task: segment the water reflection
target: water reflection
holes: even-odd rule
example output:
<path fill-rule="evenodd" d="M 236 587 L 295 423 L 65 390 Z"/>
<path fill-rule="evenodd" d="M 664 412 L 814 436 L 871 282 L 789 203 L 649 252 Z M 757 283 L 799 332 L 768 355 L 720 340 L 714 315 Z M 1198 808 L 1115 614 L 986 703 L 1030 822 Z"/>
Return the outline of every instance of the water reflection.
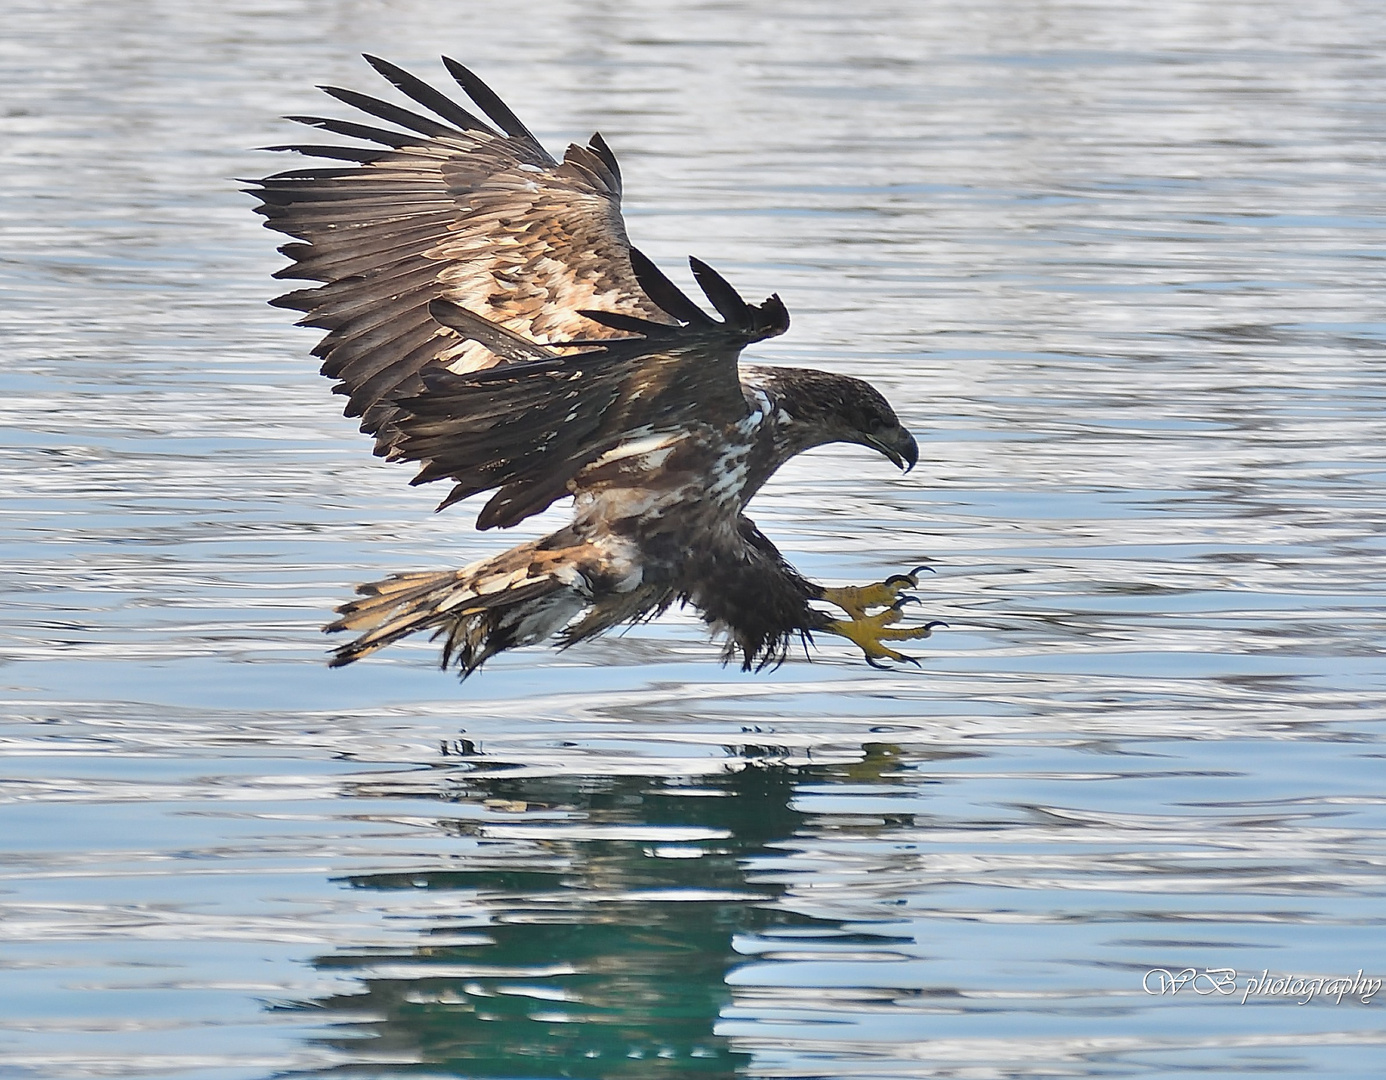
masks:
<path fill-rule="evenodd" d="M 362 992 L 330 996 L 310 1004 L 343 1017 L 329 1044 L 367 1059 L 425 1063 L 475 1077 L 730 1075 L 750 1060 L 715 1029 L 731 998 L 726 974 L 745 960 L 733 947 L 738 935 L 808 930 L 815 936 L 842 934 L 840 923 L 794 914 L 772 903 L 783 887 L 747 881 L 747 860 L 797 832 L 804 816 L 790 805 L 797 784 L 822 769 L 753 764 L 693 783 L 646 777 L 508 777 L 504 774 L 459 777 L 453 798 L 484 815 L 441 819 L 437 827 L 458 840 L 457 851 L 440 868 L 405 874 L 364 874 L 345 879 L 356 890 L 429 890 L 449 907 L 411 951 L 334 952 L 315 961 L 321 969 L 356 974 Z"/>

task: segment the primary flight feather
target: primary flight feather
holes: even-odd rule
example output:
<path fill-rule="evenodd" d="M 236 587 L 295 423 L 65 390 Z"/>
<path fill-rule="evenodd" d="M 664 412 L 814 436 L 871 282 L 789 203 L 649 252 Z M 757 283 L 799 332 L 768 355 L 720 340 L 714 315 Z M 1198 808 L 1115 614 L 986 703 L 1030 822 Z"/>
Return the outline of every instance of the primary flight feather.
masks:
<path fill-rule="evenodd" d="M 350 90 L 323 86 L 326 93 L 392 127 L 319 117 L 289 118 L 360 142 L 356 144 L 274 146 L 338 163 L 270 175 L 255 187 L 267 225 L 296 239 L 280 248 L 293 262 L 275 276 L 322 283 L 271 301 L 305 313 L 300 323 L 327 331 L 313 351 L 382 457 L 418 463 L 414 484 L 449 478 L 453 485 L 440 507 L 489 491 L 477 528 L 512 526 L 566 496 L 574 496 L 573 520 L 557 532 L 455 571 L 406 573 L 364 586 L 327 629 L 359 635 L 334 653 L 333 665 L 347 664 L 415 632 L 431 630 L 464 678 L 497 652 L 555 636 L 565 646 L 626 622 L 653 617 L 677 601 L 695 606 L 747 669 L 780 661 L 793 637 L 832 632 L 856 642 L 870 663 L 907 659 L 884 642 L 928 635 L 937 622 L 908 629 L 894 625 L 921 568 L 866 587 L 826 588 L 799 575 L 743 512 L 755 493 L 789 457 L 838 440 L 869 446 L 906 470 L 917 461 L 917 445 L 881 394 L 862 380 L 813 370 L 739 365 L 744 346 L 787 330 L 789 315 L 777 295 L 751 306 L 710 266 L 691 258 L 694 277 L 719 317 L 707 314 L 629 243 L 620 214 L 620 167 L 600 134 L 555 161 L 485 82 L 448 57 L 444 66 L 483 117 L 392 63 L 366 56 L 379 73 L 432 116 Z M 819 600 L 843 609 L 844 619 L 813 605 Z"/>

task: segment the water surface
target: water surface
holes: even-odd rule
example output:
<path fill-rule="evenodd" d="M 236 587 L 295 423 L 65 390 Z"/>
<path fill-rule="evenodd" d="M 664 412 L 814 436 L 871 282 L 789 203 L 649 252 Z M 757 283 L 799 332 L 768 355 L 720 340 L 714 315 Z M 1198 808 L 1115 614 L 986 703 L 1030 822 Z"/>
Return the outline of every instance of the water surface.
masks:
<path fill-rule="evenodd" d="M 595 5 L 549 0 L 518 11 L 415 3 L 10 3 L 0 52 L 4 489 L 0 538 L 0 1076 L 254 1078 L 287 1075 L 490 1077 L 1156 1077 L 1189 1073 L 1380 1076 L 1386 995 L 1242 996 L 1249 978 L 1384 976 L 1382 722 L 1386 686 L 1383 161 L 1386 13 L 1369 2 L 904 4 Z M 329 673 L 317 628 L 354 585 L 399 570 L 462 565 L 516 539 L 472 531 L 468 507 L 432 517 L 437 495 L 373 458 L 307 355 L 314 337 L 265 304 L 281 261 L 233 180 L 286 166 L 249 148 L 291 138 L 278 116 L 329 108 L 315 82 L 380 91 L 363 49 L 443 81 L 441 50 L 477 68 L 553 149 L 600 128 L 623 162 L 634 239 L 675 274 L 689 251 L 713 262 L 751 298 L 779 291 L 795 324 L 755 357 L 858 374 L 880 385 L 921 440 L 921 467 L 906 477 L 859 448 L 822 448 L 786 467 L 752 506 L 757 522 L 807 574 L 833 583 L 862 582 L 929 561 L 923 613 L 951 626 L 917 648 L 922 669 L 875 672 L 839 643 L 755 677 L 721 667 L 698 622 L 681 614 L 567 651 L 512 652 L 460 688 L 423 642 Z M 1149 994 L 1151 969 L 1233 969 L 1238 992 Z"/>

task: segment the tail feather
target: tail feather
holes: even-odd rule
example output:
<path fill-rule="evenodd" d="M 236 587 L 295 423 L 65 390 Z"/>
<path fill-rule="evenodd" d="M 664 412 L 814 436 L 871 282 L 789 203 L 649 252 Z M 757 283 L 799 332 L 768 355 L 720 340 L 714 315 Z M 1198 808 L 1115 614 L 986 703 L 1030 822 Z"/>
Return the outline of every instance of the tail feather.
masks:
<path fill-rule="evenodd" d="M 330 667 L 345 666 L 413 633 L 431 630 L 433 639 L 444 637 L 442 665 L 445 669 L 455 662 L 464 678 L 499 651 L 540 640 L 562 627 L 589 602 L 576 574 L 545 560 L 534 560 L 530 551 L 514 549 L 502 555 L 455 571 L 404 573 L 358 587 L 360 597 L 336 609 L 341 617 L 324 628 L 326 632 L 355 631 L 360 636 L 335 650 Z"/>

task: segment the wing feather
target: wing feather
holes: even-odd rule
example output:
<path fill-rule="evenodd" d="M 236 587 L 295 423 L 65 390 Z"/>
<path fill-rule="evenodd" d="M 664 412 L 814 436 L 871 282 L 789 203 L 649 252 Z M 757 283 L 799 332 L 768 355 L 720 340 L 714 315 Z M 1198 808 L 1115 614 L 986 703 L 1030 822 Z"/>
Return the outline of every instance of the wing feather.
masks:
<path fill-rule="evenodd" d="M 294 152 L 305 156 L 365 163 L 375 161 L 380 155 L 380 151 L 370 148 L 339 146 L 320 144 L 285 144 L 265 147 L 262 149 L 279 152 Z"/>
<path fill-rule="evenodd" d="M 413 327 L 391 339 L 377 351 L 399 358 L 373 366 L 359 365 L 352 373 L 354 379 L 360 379 L 359 385 L 349 394 L 345 414 L 351 416 L 360 415 L 367 424 L 374 421 L 367 414 L 371 408 L 381 409 L 380 399 L 385 392 L 394 393 L 403 382 L 417 373 L 430 362 L 437 351 L 437 328 L 425 324 Z"/>
<path fill-rule="evenodd" d="M 378 143 L 391 148 L 401 148 L 414 145 L 420 145 L 427 141 L 420 138 L 354 122 L 318 117 L 299 115 L 289 115 L 286 119 L 352 138 L 357 138 Z"/>
<path fill-rule="evenodd" d="M 321 85 L 317 88 L 339 100 L 374 116 L 431 138 L 445 137 L 453 133 L 454 128 L 383 100 L 352 90 L 325 85 Z"/>
<path fill-rule="evenodd" d="M 450 58 L 442 57 L 444 65 L 457 83 L 463 88 L 471 99 L 508 135 L 526 141 L 541 152 L 552 164 L 554 160 L 545 153 L 538 141 L 528 129 L 489 86 L 465 66 Z"/>
<path fill-rule="evenodd" d="M 552 357 L 552 352 L 539 346 L 513 331 L 483 318 L 448 300 L 440 298 L 430 302 L 429 311 L 437 322 L 457 332 L 465 338 L 480 343 L 503 360 L 517 362 Z"/>
<path fill-rule="evenodd" d="M 727 323 L 738 328 L 747 328 L 750 324 L 750 308 L 725 278 L 707 264 L 690 256 L 689 263 L 697 282 L 714 307 Z"/>
<path fill-rule="evenodd" d="M 462 130 L 491 130 L 484 122 L 462 106 L 417 77 L 394 64 L 369 54 L 363 54 L 365 60 L 378 72 L 402 92 L 440 117 Z"/>
<path fill-rule="evenodd" d="M 688 297 L 660 270 L 656 264 L 637 249 L 631 248 L 631 262 L 633 271 L 640 285 L 661 309 L 682 323 L 698 325 L 709 325 L 712 321 L 709 316 Z"/>
<path fill-rule="evenodd" d="M 613 152 L 599 132 L 594 132 L 589 142 L 590 149 L 601 159 L 610 174 L 613 188 L 619 195 L 622 189 L 621 175 L 618 162 Z"/>
<path fill-rule="evenodd" d="M 433 221 L 427 220 L 421 223 L 401 223 L 397 229 L 377 229 L 370 243 L 348 243 L 335 250 L 323 251 L 310 245 L 286 245 L 281 250 L 296 261 L 273 276 L 279 279 L 296 279 L 329 282 L 366 274 L 384 259 L 408 258 L 415 251 L 420 240 L 431 234 L 437 227 Z"/>

